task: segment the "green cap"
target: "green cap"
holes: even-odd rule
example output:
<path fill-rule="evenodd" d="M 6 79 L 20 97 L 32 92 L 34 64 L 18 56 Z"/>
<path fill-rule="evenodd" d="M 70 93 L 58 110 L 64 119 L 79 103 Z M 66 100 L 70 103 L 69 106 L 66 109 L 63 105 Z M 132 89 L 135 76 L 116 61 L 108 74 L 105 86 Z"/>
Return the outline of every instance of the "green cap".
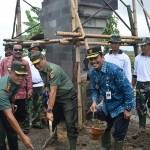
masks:
<path fill-rule="evenodd" d="M 121 37 L 118 35 L 112 35 L 110 40 L 109 43 L 121 43 Z"/>
<path fill-rule="evenodd" d="M 31 52 L 30 59 L 33 65 L 34 65 L 40 62 L 41 57 L 42 55 L 40 51 L 34 51 L 36 52 Z"/>
<path fill-rule="evenodd" d="M 146 37 L 142 39 L 142 43 L 139 45 L 149 45 L 150 43 L 150 37 Z"/>
<path fill-rule="evenodd" d="M 102 54 L 101 46 L 97 46 L 89 49 L 87 49 L 87 57 L 86 58 L 88 59 L 97 57 L 101 52 Z"/>
<path fill-rule="evenodd" d="M 26 75 L 27 73 L 27 69 L 26 65 L 19 61 L 13 61 L 12 65 L 11 66 L 11 71 L 14 71 L 16 74 L 21 75 Z"/>

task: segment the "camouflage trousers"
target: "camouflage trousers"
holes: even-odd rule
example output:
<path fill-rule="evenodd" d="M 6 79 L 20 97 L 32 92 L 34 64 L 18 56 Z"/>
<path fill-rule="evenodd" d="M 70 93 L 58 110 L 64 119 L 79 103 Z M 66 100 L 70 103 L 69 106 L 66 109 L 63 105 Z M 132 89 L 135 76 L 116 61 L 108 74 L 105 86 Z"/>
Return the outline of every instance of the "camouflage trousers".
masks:
<path fill-rule="evenodd" d="M 26 99 L 18 99 L 20 100 L 16 100 L 14 103 L 17 107 L 16 111 L 15 111 L 14 115 L 17 120 L 22 128 L 24 132 L 28 132 L 30 127 L 29 120 L 28 105 L 29 101 Z"/>
<path fill-rule="evenodd" d="M 34 87 L 33 90 L 32 100 L 32 104 L 29 105 L 31 105 L 30 108 L 32 110 L 28 110 L 30 111 L 32 115 L 31 114 L 32 118 L 31 116 L 32 120 L 32 125 L 33 127 L 42 128 L 42 121 L 43 105 L 43 98 L 42 94 L 43 90 L 43 87 Z"/>
<path fill-rule="evenodd" d="M 145 129 L 146 121 L 146 117 L 148 110 L 149 112 L 150 106 L 150 82 L 137 82 L 136 91 L 136 108 L 138 113 L 139 119 L 139 127 L 144 127 Z"/>

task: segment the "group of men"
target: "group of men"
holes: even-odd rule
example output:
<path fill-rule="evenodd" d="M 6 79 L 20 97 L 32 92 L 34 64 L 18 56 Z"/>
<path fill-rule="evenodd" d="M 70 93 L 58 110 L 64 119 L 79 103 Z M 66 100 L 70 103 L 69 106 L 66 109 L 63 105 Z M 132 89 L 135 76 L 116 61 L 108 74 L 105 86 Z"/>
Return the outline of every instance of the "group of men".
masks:
<path fill-rule="evenodd" d="M 53 131 L 55 131 L 59 122 L 64 116 L 65 120 L 70 148 L 70 150 L 76 150 L 76 147 L 78 132 L 76 125 L 77 119 L 77 101 L 76 90 L 71 80 L 61 67 L 55 64 L 48 62 L 45 57 L 41 52 L 40 46 L 35 45 L 31 45 L 29 57 L 23 58 L 22 56 L 23 48 L 21 44 L 14 44 L 12 51 L 11 56 L 6 56 L 0 63 L 0 121 L 0 150 L 6 150 L 6 145 L 5 141 L 7 135 L 8 144 L 10 150 L 18 150 L 17 133 L 20 137 L 20 138 L 27 147 L 33 149 L 32 141 L 23 133 L 28 133 L 30 126 L 42 128 L 41 113 L 43 108 L 42 93 L 48 93 L 46 105 L 46 117 L 53 122 Z M 91 48 L 87 50 L 87 58 L 91 66 L 92 66 L 88 73 L 91 87 L 90 88 L 90 95 L 92 103 L 90 110 L 95 113 L 99 119 L 107 122 L 107 127 L 102 138 L 101 149 L 104 150 L 109 150 L 111 146 L 111 129 L 114 128 L 113 135 L 115 142 L 114 146 L 115 150 L 123 150 L 123 143 L 126 136 L 130 120 L 132 108 L 133 110 L 135 103 L 133 95 L 133 87 L 137 84 L 136 88 L 137 92 L 136 105 L 139 118 L 139 127 L 145 130 L 146 122 L 147 106 L 150 106 L 150 62 L 150 38 L 144 38 L 141 45 L 142 52 L 135 59 L 135 65 L 134 74 L 132 80 L 131 63 L 129 58 L 120 48 L 121 40 L 120 36 L 112 36 L 110 41 L 111 49 L 109 53 L 104 56 L 100 46 Z M 29 111 L 31 98 L 32 96 L 32 108 L 35 112 L 31 118 Z M 101 106 L 98 105 L 102 102 Z"/>
<path fill-rule="evenodd" d="M 0 150 L 7 150 L 6 141 L 7 136 L 8 145 L 10 150 L 18 150 L 18 146 L 17 133 L 27 148 L 34 149 L 30 139 L 26 135 L 29 131 L 30 126 L 35 127 L 42 128 L 41 113 L 43 110 L 43 93 L 47 92 L 48 94 L 46 105 L 46 113 L 47 119 L 53 121 L 53 131 L 56 129 L 57 125 L 60 121 L 63 113 L 65 119 L 70 148 L 70 150 L 76 150 L 76 145 L 78 133 L 76 125 L 77 119 L 77 101 L 76 92 L 72 82 L 68 76 L 61 67 L 55 64 L 47 62 L 46 57 L 43 55 L 39 46 L 33 44 L 29 50 L 30 52 L 28 57 L 23 58 L 22 54 L 23 52 L 23 48 L 21 44 L 14 44 L 11 55 L 6 57 L 0 61 L 0 67 L 0 84 L 0 94 L 1 92 L 0 101 L 0 115 L 3 117 L 0 117 Z M 31 96 L 32 98 L 32 111 L 35 111 L 31 117 L 29 112 L 31 108 L 30 106 Z M 24 68 L 24 71 L 20 70 L 20 69 Z"/>
<path fill-rule="evenodd" d="M 126 136 L 131 115 L 131 112 L 135 105 L 135 99 L 133 96 L 133 89 L 136 85 L 136 108 L 138 113 L 139 121 L 139 129 L 138 134 L 140 135 L 141 131 L 144 131 L 146 126 L 146 119 L 147 113 L 150 108 L 150 66 L 149 68 L 150 62 L 150 38 L 143 38 L 141 45 L 141 52 L 137 57 L 136 55 L 135 60 L 133 77 L 132 79 L 131 66 L 130 59 L 123 51 L 119 49 L 121 42 L 121 37 L 115 35 L 111 37 L 110 44 L 111 48 L 110 52 L 103 57 L 103 53 L 102 52 L 101 47 L 97 47 L 87 50 L 87 57 L 92 68 L 89 71 L 88 75 L 90 82 L 91 87 L 90 89 L 91 93 L 90 93 L 92 101 L 91 111 L 96 113 L 98 118 L 99 119 L 107 122 L 107 127 L 102 137 L 101 148 L 103 150 L 109 150 L 111 146 L 111 128 L 114 127 L 113 133 L 114 141 L 115 139 L 114 148 L 116 150 L 123 150 L 123 143 Z M 99 102 L 104 102 L 100 108 L 99 106 Z"/>

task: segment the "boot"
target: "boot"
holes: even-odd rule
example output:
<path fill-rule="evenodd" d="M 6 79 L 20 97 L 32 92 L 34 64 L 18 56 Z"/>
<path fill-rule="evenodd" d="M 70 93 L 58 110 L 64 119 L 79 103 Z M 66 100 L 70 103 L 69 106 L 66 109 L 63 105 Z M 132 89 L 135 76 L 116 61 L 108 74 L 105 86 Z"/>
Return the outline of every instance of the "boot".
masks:
<path fill-rule="evenodd" d="M 76 150 L 76 148 L 77 140 L 75 139 L 71 139 L 70 141 L 69 139 L 70 149 L 68 150 Z"/>
<path fill-rule="evenodd" d="M 145 129 L 146 125 L 146 115 L 139 115 L 139 128 L 141 128 Z"/>
<path fill-rule="evenodd" d="M 125 142 L 121 141 L 115 141 L 114 148 L 114 150 L 123 150 L 123 143 Z"/>
<path fill-rule="evenodd" d="M 101 145 L 100 150 L 109 150 L 111 146 L 111 135 L 110 131 L 105 131 L 105 132 L 102 137 L 101 140 Z"/>

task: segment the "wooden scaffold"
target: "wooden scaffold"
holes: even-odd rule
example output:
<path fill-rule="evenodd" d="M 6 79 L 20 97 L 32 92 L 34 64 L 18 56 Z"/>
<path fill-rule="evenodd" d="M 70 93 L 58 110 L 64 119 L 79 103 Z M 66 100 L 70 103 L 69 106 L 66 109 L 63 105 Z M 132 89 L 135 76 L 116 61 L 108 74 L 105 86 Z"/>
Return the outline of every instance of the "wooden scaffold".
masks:
<path fill-rule="evenodd" d="M 81 71 L 80 46 L 83 45 L 84 45 L 86 49 L 89 49 L 89 46 L 98 45 L 107 46 L 111 43 L 108 42 L 111 37 L 111 35 L 97 34 L 86 34 L 85 32 L 78 13 L 78 0 L 71 0 L 72 23 L 72 32 L 68 32 L 58 31 L 57 30 L 56 35 L 62 37 L 58 39 L 47 39 L 32 41 L 34 40 L 22 41 L 20 40 L 22 39 L 4 39 L 6 45 L 8 44 L 12 45 L 18 43 L 18 42 L 22 42 L 23 45 L 28 46 L 32 44 L 33 43 L 38 43 L 42 45 L 56 44 L 69 45 L 74 45 L 75 49 L 76 59 L 76 71 L 75 69 L 76 75 L 76 84 L 78 96 L 78 121 L 79 127 L 82 127 L 83 125 L 83 104 L 81 92 Z M 137 46 L 142 41 L 142 37 L 138 37 L 137 31 L 136 18 L 136 14 L 134 14 L 134 20 L 130 15 L 130 23 L 132 31 L 132 36 L 121 36 L 121 45 L 126 46 Z M 91 42 L 86 40 L 88 39 L 100 39 L 100 41 L 98 42 Z M 145 15 L 147 14 L 149 18 L 149 16 L 145 9 L 143 8 Z M 134 7 L 134 13 L 136 10 L 135 6 Z M 135 2 L 134 0 L 133 0 L 133 4 L 135 5 Z M 105 42 L 103 41 L 105 38 Z M 132 30 L 135 29 L 134 31 Z M 133 23 L 134 21 L 134 25 Z"/>

